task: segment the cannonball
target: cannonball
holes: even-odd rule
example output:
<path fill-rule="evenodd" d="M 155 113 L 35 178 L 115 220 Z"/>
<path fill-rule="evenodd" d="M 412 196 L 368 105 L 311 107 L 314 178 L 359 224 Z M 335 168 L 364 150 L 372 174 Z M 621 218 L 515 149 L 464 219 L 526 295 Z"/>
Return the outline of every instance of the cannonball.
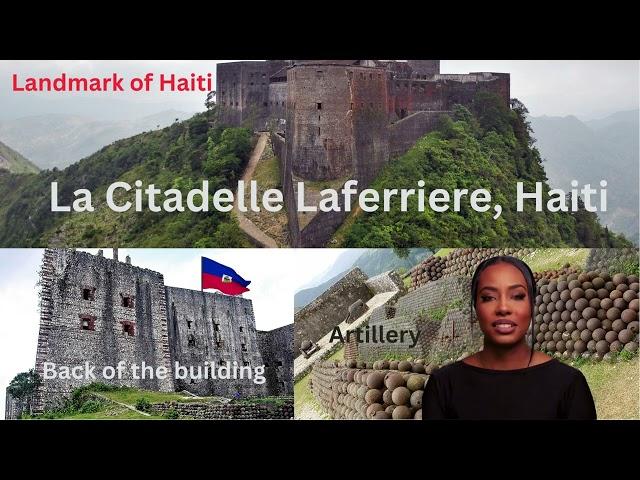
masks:
<path fill-rule="evenodd" d="M 552 336 L 552 340 L 556 342 L 560 341 L 562 338 L 562 333 L 558 331 L 555 331 Z"/>
<path fill-rule="evenodd" d="M 574 279 L 568 282 L 567 288 L 570 290 L 572 290 L 576 288 L 580 288 L 582 283 L 576 279 Z"/>
<path fill-rule="evenodd" d="M 584 290 L 581 288 L 575 288 L 571 290 L 571 300 L 572 298 L 575 302 L 576 301 L 579 299 L 584 297 Z"/>
<path fill-rule="evenodd" d="M 565 324 L 571 320 L 571 312 L 570 312 L 567 310 L 563 310 L 561 314 L 561 321 L 565 322 Z"/>
<path fill-rule="evenodd" d="M 572 352 L 575 344 L 574 340 L 567 340 L 565 343 L 565 348 L 567 352 Z"/>
<path fill-rule="evenodd" d="M 412 367 L 412 366 L 411 362 L 404 360 L 406 361 L 403 361 L 399 362 L 398 366 L 398 370 L 404 372 L 411 371 Z"/>
<path fill-rule="evenodd" d="M 548 341 L 546 345 L 546 350 L 550 352 L 554 352 L 555 350 L 555 341 L 551 340 L 552 341 Z"/>
<path fill-rule="evenodd" d="M 575 352 L 582 353 L 587 350 L 586 342 L 582 340 L 579 340 L 574 343 L 573 349 Z"/>
<path fill-rule="evenodd" d="M 552 321 L 548 324 L 549 328 L 550 333 L 551 332 L 555 332 L 557 329 L 557 323 L 554 321 Z"/>
<path fill-rule="evenodd" d="M 597 342 L 601 340 L 605 339 L 606 333 L 604 329 L 602 328 L 596 328 L 592 333 L 592 338 Z"/>
<path fill-rule="evenodd" d="M 620 352 L 624 347 L 624 346 L 620 341 L 616 340 L 610 344 L 610 351 L 613 352 Z"/>
<path fill-rule="evenodd" d="M 638 318 L 638 312 L 635 311 L 631 309 L 627 309 L 623 311 L 622 310 L 621 317 L 622 321 L 626 323 L 629 323 L 637 320 Z"/>
<path fill-rule="evenodd" d="M 565 325 L 565 330 L 568 332 L 573 332 L 575 329 L 576 331 L 576 326 L 575 322 L 571 321 L 567 321 Z"/>
<path fill-rule="evenodd" d="M 623 294 L 624 293 L 618 290 L 613 290 L 612 292 L 611 290 L 609 297 L 612 301 L 618 298 L 622 298 Z"/>
<path fill-rule="evenodd" d="M 590 330 L 586 329 L 585 329 L 581 331 L 580 335 L 580 339 L 585 342 L 587 342 L 592 339 L 592 333 Z"/>
<path fill-rule="evenodd" d="M 369 418 L 374 418 L 378 412 L 385 414 L 384 409 L 382 405 L 378 403 L 373 403 L 368 406 L 366 410 L 366 417 Z"/>
<path fill-rule="evenodd" d="M 603 355 L 608 352 L 609 352 L 610 347 L 609 343 L 605 340 L 601 340 L 596 342 L 595 349 L 599 354 Z"/>
<path fill-rule="evenodd" d="M 565 303 L 565 309 L 571 312 L 575 310 L 575 301 L 572 299 L 568 299 Z"/>
<path fill-rule="evenodd" d="M 385 411 L 377 411 L 374 416 L 373 419 L 377 420 L 390 419 L 392 418 L 391 414 L 390 414 Z"/>
<path fill-rule="evenodd" d="M 596 344 L 595 340 L 590 340 L 587 344 L 587 348 L 589 352 L 593 353 L 596 352 Z"/>
<path fill-rule="evenodd" d="M 621 312 L 618 308 L 614 307 L 607 309 L 607 319 L 613 321 L 620 318 Z"/>
<path fill-rule="evenodd" d="M 415 412 L 415 413 L 413 418 L 417 420 L 422 420 L 422 407 Z"/>
<path fill-rule="evenodd" d="M 586 329 L 587 327 L 587 320 L 580 318 L 576 323 L 577 329 L 581 331 Z"/>
<path fill-rule="evenodd" d="M 588 330 L 593 331 L 601 327 L 601 321 L 596 318 L 592 318 L 587 321 L 587 328 Z"/>
<path fill-rule="evenodd" d="M 557 341 L 555 346 L 556 350 L 557 351 L 562 353 L 563 352 L 566 350 L 566 345 L 564 341 L 560 340 L 561 341 Z"/>
<path fill-rule="evenodd" d="M 595 308 L 589 306 L 582 310 L 582 316 L 585 320 L 589 320 L 594 318 L 595 317 L 597 312 Z"/>
<path fill-rule="evenodd" d="M 613 307 L 613 300 L 607 297 L 608 298 L 601 299 L 601 302 L 600 307 L 603 309 L 607 310 Z"/>
<path fill-rule="evenodd" d="M 625 344 L 629 342 L 634 338 L 635 334 L 627 329 L 622 329 L 618 334 L 618 339 L 621 343 Z"/>
<path fill-rule="evenodd" d="M 630 283 L 629 286 L 630 290 L 635 291 L 633 292 L 639 293 L 640 285 L 640 283 L 636 282 L 632 282 L 634 283 Z"/>
<path fill-rule="evenodd" d="M 638 350 L 638 343 L 634 341 L 628 343 L 624 346 L 624 350 L 634 353 Z"/>
<path fill-rule="evenodd" d="M 406 385 L 409 390 L 413 392 L 419 390 L 423 389 L 425 386 L 425 378 L 417 374 L 413 374 L 415 375 L 410 375 L 406 382 Z"/>
<path fill-rule="evenodd" d="M 591 288 L 585 290 L 585 297 L 587 300 L 591 300 L 595 298 L 597 298 L 597 294 L 596 290 L 595 290 Z"/>
<path fill-rule="evenodd" d="M 601 300 L 609 297 L 609 292 L 608 290 L 604 288 L 601 288 L 597 290 L 597 295 L 600 300 L 601 298 Z"/>
<path fill-rule="evenodd" d="M 600 307 L 601 301 L 599 298 L 592 298 L 589 302 L 589 307 L 593 308 L 597 311 Z"/>
<path fill-rule="evenodd" d="M 605 284 L 604 288 L 608 290 L 610 292 L 614 290 L 615 290 L 615 286 L 612 281 L 607 281 Z"/>
<path fill-rule="evenodd" d="M 624 292 L 623 293 L 623 300 L 628 303 L 637 298 L 638 298 L 638 293 L 632 290 L 628 290 Z"/>
<path fill-rule="evenodd" d="M 398 387 L 392 391 L 392 399 L 394 404 L 399 405 L 403 405 L 407 404 L 411 396 L 411 392 L 408 388 L 404 387 Z"/>
<path fill-rule="evenodd" d="M 389 369 L 393 370 L 397 370 L 399 362 L 397 360 L 393 360 L 391 361 L 390 362 Z"/>
<path fill-rule="evenodd" d="M 623 298 L 618 298 L 614 300 L 613 305 L 616 309 L 617 308 L 621 311 L 625 310 L 627 308 L 628 304 Z"/>
<path fill-rule="evenodd" d="M 626 275 L 622 273 L 618 273 L 613 276 L 612 281 L 615 286 L 617 286 L 624 283 L 627 283 L 627 277 Z"/>
<path fill-rule="evenodd" d="M 589 304 L 587 299 L 585 298 L 580 298 L 575 301 L 575 309 L 580 312 L 581 312 L 587 308 Z"/>
<path fill-rule="evenodd" d="M 636 299 L 635 299 L 630 302 L 629 303 L 629 308 L 637 312 L 639 311 L 640 307 L 640 300 Z"/>
<path fill-rule="evenodd" d="M 564 301 L 564 302 L 568 301 L 571 297 L 570 294 L 570 290 L 566 289 L 560 292 L 560 300 Z"/>
<path fill-rule="evenodd" d="M 425 368 L 424 365 L 416 363 L 414 363 L 411 371 L 415 373 L 419 373 L 421 374 L 425 372 Z"/>
<path fill-rule="evenodd" d="M 605 333 L 605 340 L 611 344 L 617 340 L 618 340 L 618 333 L 612 330 Z"/>
<path fill-rule="evenodd" d="M 412 416 L 411 410 L 407 406 L 401 405 L 403 406 L 398 406 L 393 410 L 392 417 L 394 419 L 410 419 Z"/>
<path fill-rule="evenodd" d="M 383 388 L 384 384 L 384 380 L 385 374 L 382 372 L 372 372 L 367 376 L 366 383 L 369 388 L 374 389 L 379 389 Z"/>
<path fill-rule="evenodd" d="M 404 376 L 398 373 L 394 373 L 386 377 L 385 384 L 385 385 L 388 389 L 392 391 L 397 388 L 403 386 L 405 383 Z"/>
<path fill-rule="evenodd" d="M 632 332 L 634 333 L 638 333 L 639 329 L 639 323 L 637 320 L 631 322 L 627 325 L 627 329 Z"/>
<path fill-rule="evenodd" d="M 578 310 L 573 310 L 571 313 L 571 321 L 575 322 L 577 324 L 582 317 L 581 316 L 581 312 L 577 311 Z"/>
<path fill-rule="evenodd" d="M 597 310 L 596 316 L 597 318 L 602 321 L 606 320 L 606 310 L 605 310 L 601 308 Z"/>
<path fill-rule="evenodd" d="M 594 278 L 593 277 L 592 282 L 593 286 L 596 290 L 604 287 L 605 281 L 602 277 L 598 276 Z"/>
<path fill-rule="evenodd" d="M 412 407 L 418 407 L 418 408 L 422 407 L 423 390 L 415 390 L 411 395 L 410 399 L 410 403 Z"/>
<path fill-rule="evenodd" d="M 612 322 L 612 330 L 619 332 L 623 330 L 626 326 L 626 325 L 622 320 L 618 319 Z"/>

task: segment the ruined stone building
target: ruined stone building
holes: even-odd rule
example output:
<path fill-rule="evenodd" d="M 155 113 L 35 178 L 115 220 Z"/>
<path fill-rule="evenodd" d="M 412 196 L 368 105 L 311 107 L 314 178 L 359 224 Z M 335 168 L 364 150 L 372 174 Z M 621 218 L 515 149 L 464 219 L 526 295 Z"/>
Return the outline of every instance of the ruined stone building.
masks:
<path fill-rule="evenodd" d="M 134 379 L 127 370 L 123 379 L 103 382 L 161 391 L 187 391 L 200 395 L 217 395 L 234 398 L 240 396 L 290 395 L 293 391 L 293 324 L 270 331 L 257 331 L 252 302 L 246 298 L 165 286 L 162 273 L 132 265 L 129 257 L 121 263 L 114 249 L 114 260 L 69 249 L 46 249 L 41 269 L 41 311 L 36 363 L 36 371 L 43 377 L 45 361 L 68 366 L 83 365 L 87 362 L 96 367 L 96 372 L 109 365 L 116 366 L 120 361 L 156 367 L 165 366 L 169 374 L 166 379 Z M 183 366 L 204 365 L 205 361 L 221 364 L 236 362 L 238 366 L 265 366 L 265 383 L 257 384 L 250 380 L 174 379 L 173 368 L 176 361 Z M 75 388 L 92 380 L 44 380 L 34 400 L 35 412 L 54 406 Z M 8 398 L 7 416 L 15 409 Z"/>
<path fill-rule="evenodd" d="M 435 128 L 441 115 L 450 111 L 455 104 L 470 105 L 478 91 L 487 91 L 497 94 L 508 107 L 510 100 L 510 76 L 506 73 L 480 72 L 465 74 L 441 74 L 439 60 L 380 61 L 376 60 L 310 60 L 280 61 L 273 60 L 224 63 L 217 64 L 217 103 L 224 122 L 233 125 L 248 125 L 257 130 L 270 130 L 274 150 L 280 161 L 282 185 L 288 217 L 292 246 L 324 246 L 345 216 L 344 208 L 339 212 L 297 213 L 295 189 L 298 181 L 328 180 L 340 185 L 349 179 L 358 180 L 360 189 L 367 187 L 390 159 L 404 153 L 421 137 Z M 305 204 L 318 202 L 318 192 L 306 189 Z"/>

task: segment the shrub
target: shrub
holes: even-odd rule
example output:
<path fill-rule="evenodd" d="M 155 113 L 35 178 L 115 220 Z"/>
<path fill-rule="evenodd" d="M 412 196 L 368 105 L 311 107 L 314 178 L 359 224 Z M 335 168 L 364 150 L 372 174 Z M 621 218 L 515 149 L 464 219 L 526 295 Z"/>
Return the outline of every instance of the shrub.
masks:
<path fill-rule="evenodd" d="M 102 404 L 100 401 L 91 399 L 84 402 L 82 406 L 80 407 L 79 412 L 82 413 L 93 413 L 97 412 L 102 409 Z"/>
<path fill-rule="evenodd" d="M 179 418 L 179 414 L 177 410 L 173 409 L 170 409 L 164 413 L 163 418 L 168 419 L 177 419 Z"/>
<path fill-rule="evenodd" d="M 135 408 L 140 411 L 147 412 L 151 409 L 151 404 L 146 398 L 142 397 L 137 400 L 135 404 Z"/>

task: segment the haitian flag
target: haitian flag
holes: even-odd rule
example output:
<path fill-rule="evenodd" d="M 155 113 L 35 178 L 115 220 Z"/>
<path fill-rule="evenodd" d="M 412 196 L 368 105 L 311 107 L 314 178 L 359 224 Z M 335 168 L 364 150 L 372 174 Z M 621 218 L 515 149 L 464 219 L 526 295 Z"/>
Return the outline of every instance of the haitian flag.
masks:
<path fill-rule="evenodd" d="M 250 290 L 246 288 L 251 282 L 245 280 L 231 268 L 205 257 L 202 257 L 201 278 L 201 289 L 216 289 L 225 294 L 230 295 L 237 295 Z"/>

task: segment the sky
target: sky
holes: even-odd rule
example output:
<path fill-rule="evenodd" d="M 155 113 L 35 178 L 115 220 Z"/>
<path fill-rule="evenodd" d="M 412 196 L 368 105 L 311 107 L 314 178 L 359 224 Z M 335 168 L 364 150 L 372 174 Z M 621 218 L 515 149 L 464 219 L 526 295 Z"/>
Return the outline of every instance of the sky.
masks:
<path fill-rule="evenodd" d="M 127 254 L 131 256 L 132 264 L 163 273 L 165 280 L 165 285 L 200 290 L 200 257 L 205 256 L 231 267 L 244 278 L 251 281 L 250 290 L 242 296 L 252 300 L 258 330 L 270 330 L 292 323 L 294 314 L 293 295 L 297 290 L 311 279 L 320 275 L 343 253 L 343 249 L 140 249 L 119 249 L 119 258 L 123 262 Z M 36 352 L 39 322 L 38 301 L 38 271 L 43 253 L 42 249 L 0 249 L 0 355 L 0 419 L 4 419 L 5 389 L 16 374 L 34 368 Z M 104 256 L 112 259 L 112 249 L 104 249 Z M 95 255 L 98 249 L 82 249 Z"/>
<path fill-rule="evenodd" d="M 137 118 L 170 109 L 188 112 L 203 111 L 206 93 L 139 92 L 78 94 L 80 93 L 28 93 L 12 91 L 12 75 L 16 74 L 20 80 L 27 77 L 56 76 L 63 72 L 78 76 L 106 76 L 116 72 L 127 78 L 151 72 L 157 76 L 162 73 L 188 76 L 192 73 L 199 75 L 213 74 L 215 79 L 216 60 L 196 60 L 60 61 L 33 61 L 3 60 L 0 65 L 0 121 L 47 113 L 64 113 L 86 116 L 99 120 L 117 120 Z M 473 71 L 507 72 L 511 74 L 511 96 L 523 101 L 533 116 L 561 116 L 574 115 L 583 120 L 601 118 L 617 111 L 637 109 L 639 101 L 639 61 L 485 60 L 441 60 L 441 73 L 465 73 Z"/>

